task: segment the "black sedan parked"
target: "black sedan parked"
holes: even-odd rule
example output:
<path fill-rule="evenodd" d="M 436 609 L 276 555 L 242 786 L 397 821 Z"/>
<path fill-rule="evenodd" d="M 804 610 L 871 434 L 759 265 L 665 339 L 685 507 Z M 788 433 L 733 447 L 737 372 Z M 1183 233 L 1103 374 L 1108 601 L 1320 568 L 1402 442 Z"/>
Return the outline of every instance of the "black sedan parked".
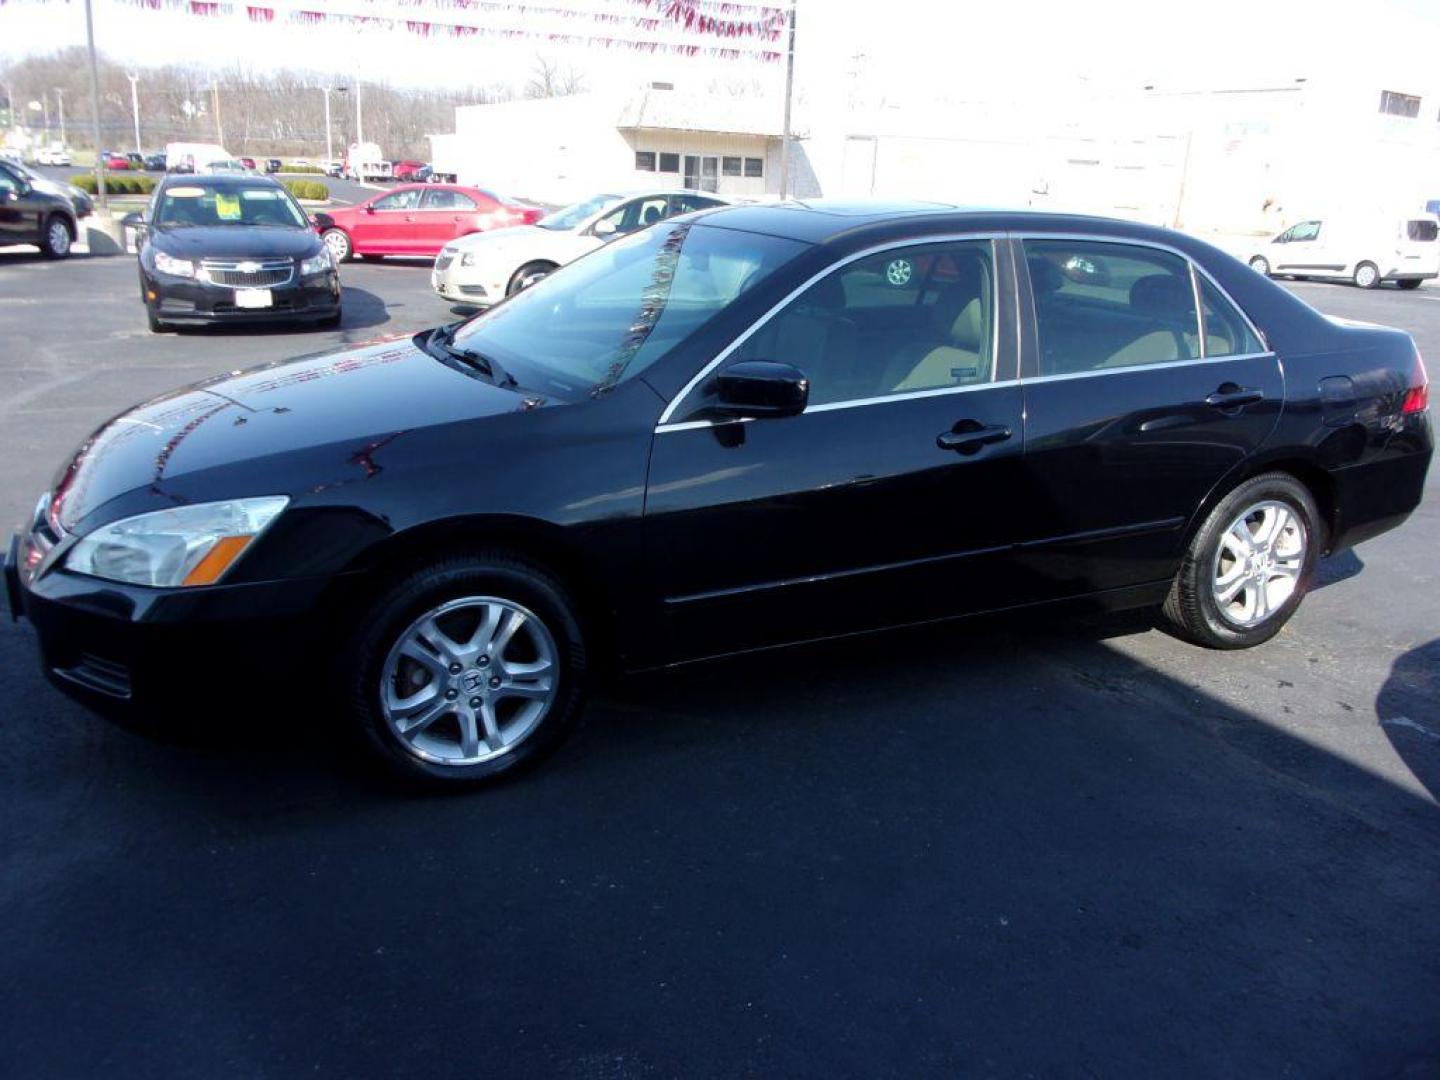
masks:
<path fill-rule="evenodd" d="M 730 207 L 672 220 L 605 247 L 469 322 L 349 352 L 294 360 L 173 392 L 102 426 L 61 470 L 12 550 L 9 592 L 38 628 L 46 672 L 64 689 L 89 702 L 144 711 L 216 700 L 217 684 L 324 687 L 384 760 L 408 775 L 450 784 L 493 778 L 536 760 L 570 728 L 598 668 L 645 669 L 744 650 L 1048 602 L 1161 608 L 1176 633 L 1221 650 L 1264 643 L 1296 612 L 1320 556 L 1398 525 L 1418 504 L 1433 445 L 1423 362 L 1404 332 L 1333 322 L 1227 255 L 1186 236 L 1130 223 L 1038 214 L 965 212 L 938 207 Z M 295 660 L 306 673 L 298 683 L 281 674 Z"/>
<path fill-rule="evenodd" d="M 341 319 L 341 294 L 336 263 L 302 208 L 278 182 L 265 177 L 218 175 L 177 177 L 168 175 L 156 190 L 148 211 L 125 220 L 138 229 L 140 286 L 150 329 L 160 333 L 178 324 L 193 324 L 303 320 L 336 327 Z"/>
<path fill-rule="evenodd" d="M 48 258 L 67 258 L 78 233 L 76 209 L 69 197 L 46 182 L 44 186 L 32 180 L 23 167 L 0 162 L 0 245 L 33 244 Z"/>

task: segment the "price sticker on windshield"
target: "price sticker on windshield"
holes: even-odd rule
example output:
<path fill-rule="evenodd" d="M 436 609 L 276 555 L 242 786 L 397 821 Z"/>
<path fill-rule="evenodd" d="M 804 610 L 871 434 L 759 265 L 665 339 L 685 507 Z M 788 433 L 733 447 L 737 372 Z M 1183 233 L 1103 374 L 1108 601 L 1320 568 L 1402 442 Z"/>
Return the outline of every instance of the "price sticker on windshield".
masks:
<path fill-rule="evenodd" d="M 242 216 L 242 210 L 240 198 L 217 191 L 215 204 L 217 215 L 221 221 L 233 221 L 240 220 Z"/>

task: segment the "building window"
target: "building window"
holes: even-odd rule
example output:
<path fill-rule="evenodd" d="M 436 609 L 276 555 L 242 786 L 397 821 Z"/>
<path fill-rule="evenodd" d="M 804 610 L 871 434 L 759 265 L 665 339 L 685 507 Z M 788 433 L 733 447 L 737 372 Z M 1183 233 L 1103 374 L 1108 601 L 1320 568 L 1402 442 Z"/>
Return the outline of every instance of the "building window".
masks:
<path fill-rule="evenodd" d="M 656 153 L 652 152 L 637 152 L 635 154 L 635 170 L 642 171 L 652 172 L 656 170 Z"/>
<path fill-rule="evenodd" d="M 722 169 L 723 175 L 737 177 L 742 175 L 742 171 L 741 158 L 737 156 L 727 156 L 722 158 Z"/>
<path fill-rule="evenodd" d="M 680 155 L 677 153 L 661 153 L 659 156 L 659 172 L 678 173 L 680 165 Z"/>
<path fill-rule="evenodd" d="M 1411 118 L 1418 117 L 1421 101 L 1420 97 L 1391 91 L 1382 91 L 1379 110 L 1381 113 Z"/>
<path fill-rule="evenodd" d="M 744 176 L 750 178 L 758 178 L 763 177 L 763 160 L 760 158 L 748 157 L 744 159 Z"/>

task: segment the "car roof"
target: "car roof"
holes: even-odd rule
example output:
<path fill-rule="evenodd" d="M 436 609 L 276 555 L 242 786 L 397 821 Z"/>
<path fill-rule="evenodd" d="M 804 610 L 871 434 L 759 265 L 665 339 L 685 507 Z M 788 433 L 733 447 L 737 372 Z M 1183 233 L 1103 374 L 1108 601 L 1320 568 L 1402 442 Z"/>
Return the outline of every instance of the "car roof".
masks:
<path fill-rule="evenodd" d="M 1030 210 L 966 206 L 956 203 L 920 201 L 844 201 L 806 200 L 767 204 L 739 204 L 702 211 L 695 219 L 706 225 L 776 236 L 816 244 L 826 244 L 849 239 L 872 239 L 880 243 L 895 237 L 942 235 L 955 232 L 1026 232 L 1049 231 L 1068 234 L 1098 233 L 1108 236 L 1148 239 L 1180 246 L 1183 235 L 1163 228 L 1115 218 Z"/>
<path fill-rule="evenodd" d="M 213 184 L 219 186 L 267 186 L 283 188 L 283 185 L 272 177 L 253 173 L 202 173 L 191 174 L 173 174 L 165 178 L 161 186 L 201 183 Z"/>

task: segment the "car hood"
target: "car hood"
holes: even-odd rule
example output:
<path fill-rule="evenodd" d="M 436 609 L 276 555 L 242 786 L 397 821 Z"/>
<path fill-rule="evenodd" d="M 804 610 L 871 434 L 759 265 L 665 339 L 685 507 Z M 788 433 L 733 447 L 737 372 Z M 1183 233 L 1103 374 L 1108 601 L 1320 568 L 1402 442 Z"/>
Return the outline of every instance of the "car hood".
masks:
<path fill-rule="evenodd" d="M 148 241 L 157 249 L 181 258 L 228 257 L 246 258 L 305 257 L 317 253 L 323 244 L 313 229 L 298 227 L 240 226 L 231 225 L 210 227 L 158 227 L 150 231 Z"/>
<path fill-rule="evenodd" d="M 409 339 L 401 338 L 343 351 L 297 358 L 201 382 L 149 401 L 115 417 L 93 434 L 56 478 L 54 508 L 63 527 L 83 533 L 109 520 L 160 506 L 253 494 L 293 494 L 314 488 L 318 480 L 305 469 L 319 470 L 326 482 L 361 478 L 383 458 L 380 449 L 422 430 L 525 411 L 543 404 L 524 394 L 499 387 L 436 360 Z M 256 475 L 285 478 L 261 491 L 234 490 L 234 482 L 195 483 L 197 473 L 217 477 L 238 466 L 234 473 L 253 485 Z"/>

